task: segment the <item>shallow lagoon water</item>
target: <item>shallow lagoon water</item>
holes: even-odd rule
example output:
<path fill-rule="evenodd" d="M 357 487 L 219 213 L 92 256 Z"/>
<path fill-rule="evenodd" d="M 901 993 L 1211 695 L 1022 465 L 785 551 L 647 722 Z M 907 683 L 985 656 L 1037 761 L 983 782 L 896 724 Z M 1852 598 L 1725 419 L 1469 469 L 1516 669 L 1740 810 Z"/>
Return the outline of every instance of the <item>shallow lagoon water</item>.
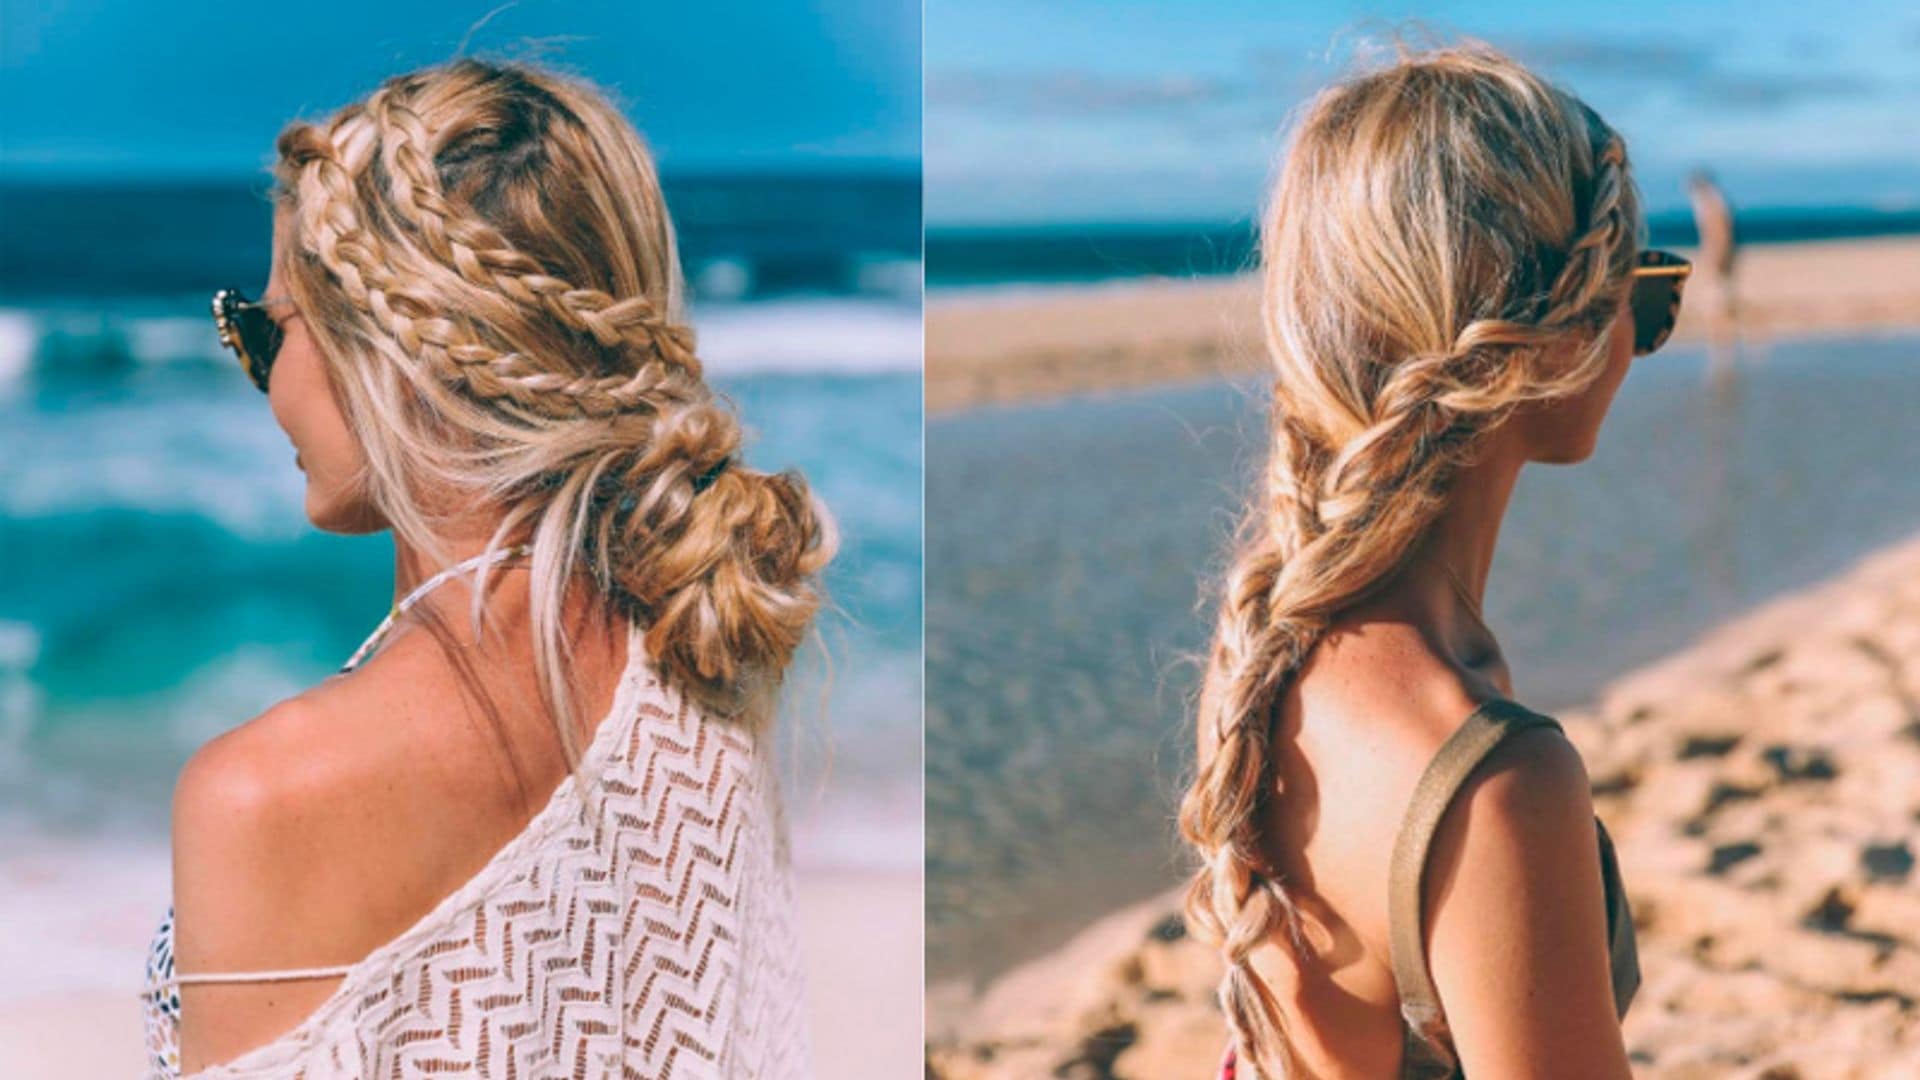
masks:
<path fill-rule="evenodd" d="M 928 422 L 927 673 L 928 966 L 932 978 L 985 978 L 1058 944 L 1094 917 L 1173 886 L 1184 871 L 1172 817 L 1191 754 L 1187 712 L 1210 619 L 1209 580 L 1218 572 L 1251 470 L 1259 465 L 1265 404 L 1248 387 L 1217 382 L 971 411 Z M 1710 378 L 1706 349 L 1677 346 L 1636 362 L 1616 401 L 1593 459 L 1574 467 L 1532 467 L 1523 474 L 1499 543 L 1486 605 L 1525 703 L 1548 712 L 1588 700 L 1613 676 L 1659 658 L 1735 612 L 1840 571 L 1858 557 L 1920 528 L 1920 340 L 1910 335 L 1794 340 L 1746 350 L 1728 378 Z"/>

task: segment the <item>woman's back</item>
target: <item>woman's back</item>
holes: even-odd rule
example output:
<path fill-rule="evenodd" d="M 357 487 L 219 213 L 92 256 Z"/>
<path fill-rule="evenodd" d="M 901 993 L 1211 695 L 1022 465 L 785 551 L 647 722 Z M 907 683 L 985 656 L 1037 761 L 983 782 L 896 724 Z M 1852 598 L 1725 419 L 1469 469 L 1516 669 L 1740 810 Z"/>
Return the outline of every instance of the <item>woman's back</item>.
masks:
<path fill-rule="evenodd" d="M 1256 951 L 1254 963 L 1289 1007 L 1297 1050 L 1319 1076 L 1389 1076 L 1400 1054 L 1398 998 L 1388 953 L 1388 895 L 1390 855 L 1409 795 L 1428 761 L 1475 701 L 1426 650 L 1401 648 L 1396 627 L 1377 625 L 1323 640 L 1279 706 L 1275 739 L 1278 783 L 1292 797 L 1276 800 L 1269 813 L 1270 851 L 1307 923 L 1310 963 L 1297 964 L 1278 940 Z M 1385 653 L 1425 660 L 1394 686 L 1374 675 Z"/>
<path fill-rule="evenodd" d="M 710 719 L 661 683 L 635 633 L 619 632 L 606 641 L 576 640 L 586 715 L 604 717 L 582 737 L 584 793 L 568 778 L 555 735 L 537 709 L 479 708 L 437 641 L 424 632 L 402 637 L 356 672 L 337 678 L 229 736 L 265 768 L 275 753 L 335 725 L 319 762 L 254 797 L 279 807 L 229 807 L 231 821 L 250 831 L 290 826 L 242 846 L 287 867 L 268 888 L 227 888 L 204 904 L 179 884 L 183 928 L 213 928 L 214 950 L 181 941 L 182 972 L 297 968 L 361 956 L 341 981 L 189 985 L 181 1003 L 214 1037 L 200 1044 L 208 1059 L 234 1059 L 208 1075 L 279 1075 L 298 1066 L 315 1075 L 382 1075 L 397 1063 L 456 1062 L 489 1075 L 575 1075 L 633 1066 L 659 1076 L 785 1075 L 805 1068 L 800 990 L 777 787 L 756 736 L 741 726 Z M 479 648 L 471 658 L 495 700 L 512 700 L 529 668 Z M 218 1046 L 219 1031 L 285 1030 L 273 1043 Z M 214 745 L 214 768 L 230 767 L 234 745 Z"/>
<path fill-rule="evenodd" d="M 1589 842 L 1574 874 L 1560 860 L 1536 858 L 1532 844 L 1503 856 L 1486 854 L 1515 838 L 1515 796 L 1529 799 L 1575 841 L 1594 833 L 1590 799 L 1577 754 L 1552 720 L 1514 705 L 1503 666 L 1471 671 L 1448 659 L 1408 623 L 1361 616 L 1323 639 L 1282 702 L 1275 724 L 1280 787 L 1291 797 L 1275 801 L 1268 817 L 1273 859 L 1302 917 L 1303 950 L 1273 942 L 1255 951 L 1253 961 L 1285 1010 L 1292 1048 L 1312 1075 L 1324 1077 L 1449 1077 L 1456 1064 L 1444 1023 L 1415 1038 L 1413 1021 L 1436 1000 L 1428 954 L 1446 920 L 1450 946 L 1461 923 L 1525 934 L 1527 919 L 1517 904 L 1490 905 L 1482 898 L 1503 890 L 1519 896 L 1557 875 L 1577 894 L 1587 869 L 1599 868 L 1609 953 L 1621 960 L 1623 982 L 1637 982 L 1630 921 L 1611 915 L 1626 905 L 1603 832 L 1597 848 Z M 1623 1014 L 1631 985 L 1615 1004 Z"/>

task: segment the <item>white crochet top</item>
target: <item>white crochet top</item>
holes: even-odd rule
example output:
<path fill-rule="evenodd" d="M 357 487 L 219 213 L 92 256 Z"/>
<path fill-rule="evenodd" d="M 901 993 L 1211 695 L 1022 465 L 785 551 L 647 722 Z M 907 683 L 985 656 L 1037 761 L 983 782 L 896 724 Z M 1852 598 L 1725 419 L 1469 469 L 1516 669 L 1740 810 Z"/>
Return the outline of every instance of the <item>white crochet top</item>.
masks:
<path fill-rule="evenodd" d="M 347 969 L 334 994 L 292 1031 L 235 1059 L 193 1074 L 202 1078 L 475 1076 L 506 1078 L 795 1078 L 811 1076 L 790 864 L 777 782 L 765 737 L 708 717 L 675 694 L 651 669 L 637 625 L 629 630 L 629 660 L 614 701 L 583 757 L 586 790 L 566 777 L 543 809 L 470 880 L 403 934 Z M 172 969 L 171 912 L 148 956 L 147 1024 L 152 1078 L 177 1078 L 179 999 Z"/>

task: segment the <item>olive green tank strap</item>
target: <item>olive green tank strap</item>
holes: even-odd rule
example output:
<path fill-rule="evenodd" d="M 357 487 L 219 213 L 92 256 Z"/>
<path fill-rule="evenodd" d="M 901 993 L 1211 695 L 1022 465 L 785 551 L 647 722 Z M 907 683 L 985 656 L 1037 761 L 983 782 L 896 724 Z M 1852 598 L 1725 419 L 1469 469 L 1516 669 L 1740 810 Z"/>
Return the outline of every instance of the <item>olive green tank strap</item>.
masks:
<path fill-rule="evenodd" d="M 1474 711 L 1438 750 L 1417 783 L 1397 837 L 1390 867 L 1389 894 L 1389 942 L 1390 960 L 1408 1032 L 1406 1076 L 1450 1076 L 1455 1069 L 1438 995 L 1425 956 L 1422 902 L 1424 868 L 1433 836 L 1447 807 L 1475 767 L 1508 735 L 1541 725 L 1564 732 L 1558 722 L 1505 699 L 1493 699 Z"/>

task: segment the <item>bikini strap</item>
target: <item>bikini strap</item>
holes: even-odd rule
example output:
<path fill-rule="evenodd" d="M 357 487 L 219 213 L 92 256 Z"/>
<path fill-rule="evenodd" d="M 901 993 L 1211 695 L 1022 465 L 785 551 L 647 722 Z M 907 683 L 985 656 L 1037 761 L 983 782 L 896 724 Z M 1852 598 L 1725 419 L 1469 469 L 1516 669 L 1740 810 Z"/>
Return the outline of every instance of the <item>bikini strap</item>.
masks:
<path fill-rule="evenodd" d="M 147 981 L 142 992 L 143 998 L 165 997 L 172 989 L 183 985 L 302 981 L 346 976 L 356 965 L 352 964 L 332 966 L 236 972 L 216 972 L 182 975 L 176 974 L 173 957 L 174 933 L 174 914 L 170 905 L 150 952 Z"/>
<path fill-rule="evenodd" d="M 1506 737 L 1537 726 L 1564 732 L 1558 722 L 1503 698 L 1485 702 L 1445 741 L 1425 769 L 1414 790 L 1394 846 L 1389 879 L 1389 950 L 1392 969 L 1407 1028 L 1405 1076 L 1451 1076 L 1455 1064 L 1437 991 L 1425 955 L 1422 902 L 1424 868 L 1431 842 L 1444 812 L 1475 767 Z"/>
<path fill-rule="evenodd" d="M 270 970 L 247 972 L 205 973 L 175 976 L 148 982 L 147 993 L 160 993 L 171 987 L 200 984 L 242 984 L 260 982 L 291 982 L 343 977 L 357 965 L 349 964 L 328 967 Z"/>
<path fill-rule="evenodd" d="M 491 566 L 511 558 L 531 556 L 531 545 L 518 544 L 482 553 L 443 569 L 412 590 L 391 608 L 389 612 L 355 651 L 340 669 L 341 674 L 350 671 L 361 663 L 385 637 L 398 617 L 406 612 L 421 598 L 446 581 L 465 570 Z"/>

